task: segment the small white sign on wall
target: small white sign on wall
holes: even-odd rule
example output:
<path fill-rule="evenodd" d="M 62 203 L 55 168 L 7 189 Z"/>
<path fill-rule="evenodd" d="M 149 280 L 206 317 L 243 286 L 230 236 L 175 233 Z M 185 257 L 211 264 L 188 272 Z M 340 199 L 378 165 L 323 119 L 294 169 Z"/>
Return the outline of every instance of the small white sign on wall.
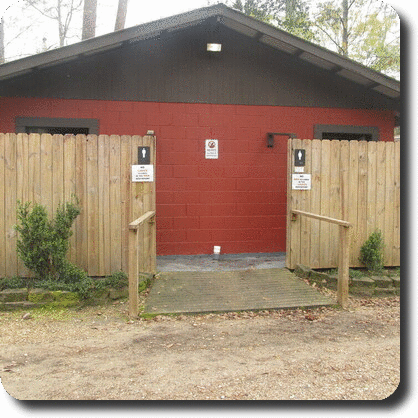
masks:
<path fill-rule="evenodd" d="M 208 139 L 206 140 L 205 141 L 205 158 L 208 159 L 218 159 L 218 140 L 216 139 Z"/>
<path fill-rule="evenodd" d="M 295 190 L 311 190 L 311 174 L 292 174 L 292 189 Z"/>
<path fill-rule="evenodd" d="M 154 180 L 154 173 L 153 166 L 152 164 L 150 165 L 132 165 L 132 182 L 153 182 Z"/>

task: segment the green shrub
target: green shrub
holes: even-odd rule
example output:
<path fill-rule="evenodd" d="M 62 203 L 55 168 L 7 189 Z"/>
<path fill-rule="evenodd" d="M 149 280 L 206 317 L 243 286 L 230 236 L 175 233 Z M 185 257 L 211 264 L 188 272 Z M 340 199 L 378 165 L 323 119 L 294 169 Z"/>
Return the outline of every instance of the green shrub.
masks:
<path fill-rule="evenodd" d="M 1 291 L 5 289 L 16 289 L 23 288 L 27 287 L 27 282 L 28 281 L 23 278 L 15 276 L 14 276 L 10 278 L 0 278 L 0 291 Z"/>
<path fill-rule="evenodd" d="M 85 273 L 77 267 L 72 265 L 66 258 L 69 247 L 69 239 L 72 234 L 71 227 L 81 210 L 77 198 L 70 201 L 59 205 L 54 218 L 49 220 L 45 207 L 35 203 L 30 211 L 31 202 L 22 204 L 19 200 L 18 205 L 17 214 L 18 224 L 14 227 L 19 234 L 17 242 L 17 251 L 19 256 L 27 268 L 35 273 L 37 279 L 52 280 L 61 280 L 68 282 L 82 280 L 85 278 Z"/>
<path fill-rule="evenodd" d="M 118 271 L 120 272 L 115 272 L 111 275 L 105 278 L 104 282 L 105 286 L 114 288 L 115 289 L 119 289 L 128 286 L 128 278 L 127 274 L 122 271 Z"/>
<path fill-rule="evenodd" d="M 87 299 L 94 288 L 94 281 L 86 275 L 79 280 L 75 282 L 67 282 L 52 280 L 43 280 L 37 282 L 37 287 L 47 290 L 54 291 L 64 291 L 75 292 L 79 294 L 82 299 Z"/>
<path fill-rule="evenodd" d="M 375 230 L 366 241 L 361 248 L 360 253 L 359 261 L 365 265 L 369 271 L 374 272 L 382 272 L 384 265 L 384 257 L 383 252 L 384 246 L 384 242 L 382 234 L 380 230 Z"/>

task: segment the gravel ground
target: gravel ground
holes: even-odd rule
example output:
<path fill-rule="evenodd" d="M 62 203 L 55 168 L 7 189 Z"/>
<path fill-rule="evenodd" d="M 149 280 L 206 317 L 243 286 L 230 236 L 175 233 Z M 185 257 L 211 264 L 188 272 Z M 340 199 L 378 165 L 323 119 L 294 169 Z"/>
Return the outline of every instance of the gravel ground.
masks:
<path fill-rule="evenodd" d="M 393 394 L 400 382 L 400 326 L 399 297 L 370 299 L 350 299 L 350 308 L 346 310 L 327 308 L 215 314 L 187 316 L 158 316 L 152 319 L 129 320 L 126 315 L 127 304 L 43 313 L 34 311 L 23 319 L 23 313 L 0 313 L 0 375 L 3 386 L 10 395 L 21 400 L 113 399 L 200 400 L 238 400 L 253 399 L 276 400 L 382 400 Z"/>

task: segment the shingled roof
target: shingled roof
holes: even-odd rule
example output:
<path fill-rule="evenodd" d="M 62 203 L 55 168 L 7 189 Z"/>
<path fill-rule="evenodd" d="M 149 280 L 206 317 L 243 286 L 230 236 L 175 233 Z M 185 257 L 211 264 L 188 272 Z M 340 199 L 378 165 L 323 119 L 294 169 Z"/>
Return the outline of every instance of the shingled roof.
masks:
<path fill-rule="evenodd" d="M 138 42 L 179 31 L 185 30 L 190 27 L 203 24 L 224 25 L 233 30 L 278 50 L 285 52 L 322 69 L 343 77 L 366 88 L 377 92 L 394 100 L 400 100 L 400 82 L 381 73 L 377 72 L 354 61 L 321 47 L 297 37 L 270 25 L 245 15 L 222 4 L 198 9 L 177 15 L 114 32 L 77 43 L 0 65 L 0 81 L 66 62 L 74 60 L 82 56 L 87 56 L 120 47 L 126 43 Z"/>

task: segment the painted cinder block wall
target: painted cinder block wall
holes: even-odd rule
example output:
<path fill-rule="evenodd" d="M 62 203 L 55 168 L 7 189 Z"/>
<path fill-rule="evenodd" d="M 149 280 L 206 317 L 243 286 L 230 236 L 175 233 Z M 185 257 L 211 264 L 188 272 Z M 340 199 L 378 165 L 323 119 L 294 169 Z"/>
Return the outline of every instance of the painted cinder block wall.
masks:
<path fill-rule="evenodd" d="M 274 148 L 266 147 L 266 132 L 293 132 L 300 138 L 313 139 L 314 124 L 324 124 L 378 126 L 381 141 L 393 141 L 394 120 L 392 111 L 295 107 L 172 103 L 34 98 L 0 98 L 0 132 L 15 132 L 15 117 L 94 118 L 99 120 L 99 134 L 144 135 L 149 129 L 154 130 L 157 138 L 157 168 L 156 172 L 157 206 L 157 255 L 180 254 L 210 254 L 214 245 L 221 245 L 223 253 L 284 252 L 286 239 L 286 137 L 277 137 Z M 215 160 L 205 160 L 205 139 L 219 139 L 219 158 Z"/>

